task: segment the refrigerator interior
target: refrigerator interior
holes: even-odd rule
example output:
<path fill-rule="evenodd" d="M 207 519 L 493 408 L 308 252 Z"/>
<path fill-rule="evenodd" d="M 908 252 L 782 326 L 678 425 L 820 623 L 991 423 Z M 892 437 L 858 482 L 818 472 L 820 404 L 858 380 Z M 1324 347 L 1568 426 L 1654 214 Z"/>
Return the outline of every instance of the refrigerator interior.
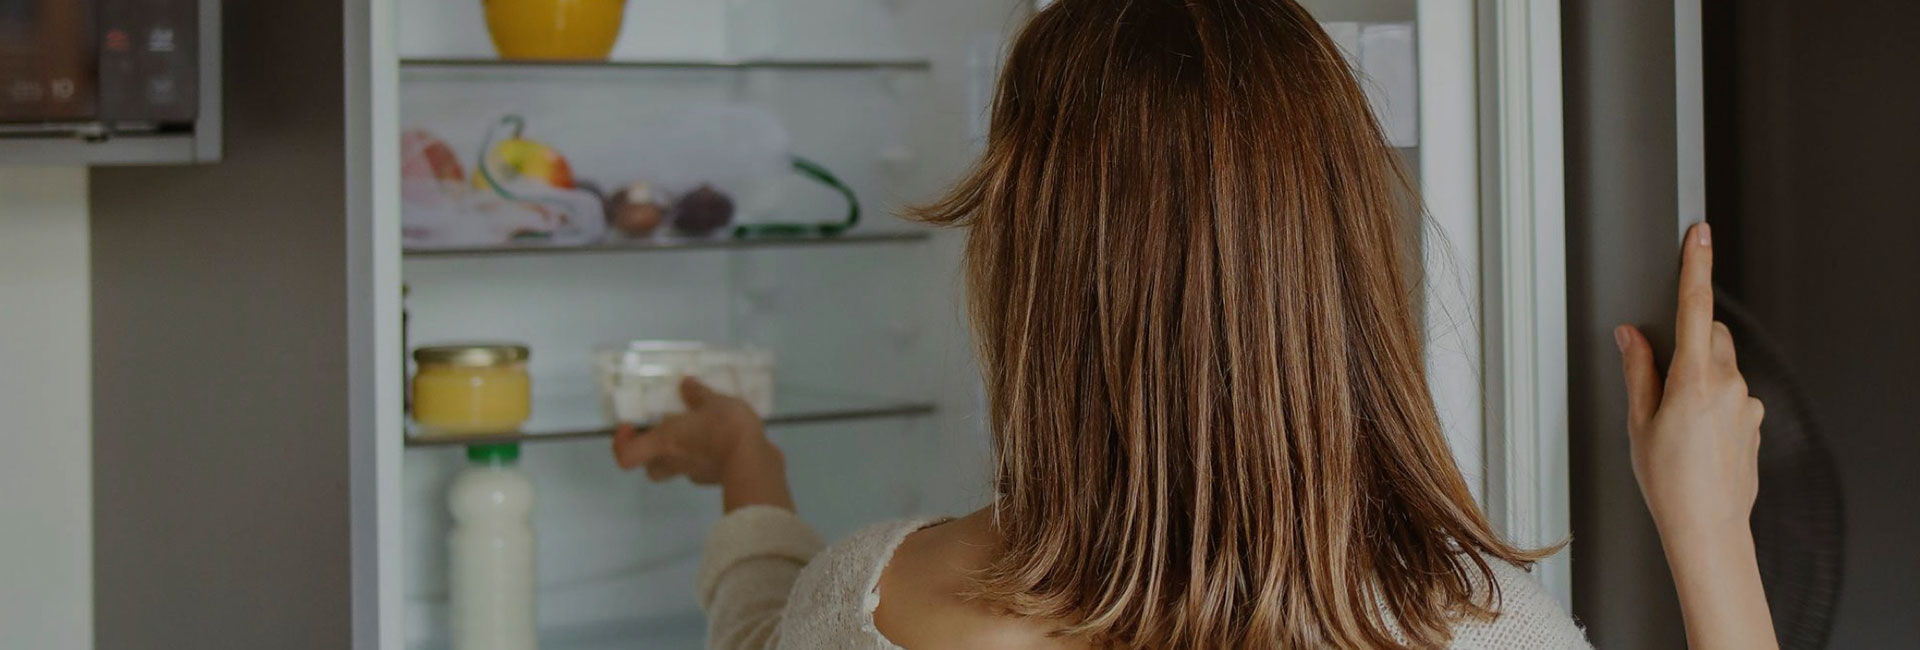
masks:
<path fill-rule="evenodd" d="M 985 504 L 988 450 L 957 273 L 962 233 L 927 230 L 891 216 L 901 205 L 931 197 L 969 162 L 984 124 L 981 114 L 1004 39 L 1030 11 L 1027 0 L 952 2 L 940 0 L 630 0 L 613 65 L 510 66 L 461 63 L 494 58 L 478 1 L 398 0 L 401 129 L 427 129 L 445 141 L 464 165 L 477 158 L 488 128 L 508 113 L 524 118 L 527 135 L 565 154 L 577 178 L 611 189 L 658 173 L 664 164 L 639 134 L 706 106 L 735 103 L 766 108 L 783 124 L 793 153 L 824 164 L 856 192 L 867 210 L 855 233 L 901 235 L 876 241 L 744 248 L 727 246 L 603 252 L 405 255 L 409 344 L 507 339 L 530 345 L 535 428 L 576 430 L 606 427 L 595 401 L 589 356 L 593 346 L 633 339 L 689 339 L 770 349 L 776 357 L 776 413 L 896 413 L 768 427 L 786 455 L 799 509 L 830 540 L 876 521 L 912 514 L 964 513 Z M 679 482 L 658 485 L 613 466 L 606 437 L 524 443 L 521 465 L 534 480 L 538 615 L 545 649 L 702 647 L 704 624 L 691 590 L 702 539 L 720 512 L 718 493 Z M 402 465 L 406 642 L 416 648 L 446 647 L 446 486 L 465 461 L 459 446 L 409 446 Z M 731 187 L 743 219 L 835 220 L 845 210 L 834 193 L 787 177 Z M 1410 31 L 1415 0 L 1306 2 L 1327 22 L 1390 23 Z M 1412 124 L 1411 95 L 1382 90 L 1380 102 Z M 1413 162 L 1416 133 L 1399 143 Z"/>

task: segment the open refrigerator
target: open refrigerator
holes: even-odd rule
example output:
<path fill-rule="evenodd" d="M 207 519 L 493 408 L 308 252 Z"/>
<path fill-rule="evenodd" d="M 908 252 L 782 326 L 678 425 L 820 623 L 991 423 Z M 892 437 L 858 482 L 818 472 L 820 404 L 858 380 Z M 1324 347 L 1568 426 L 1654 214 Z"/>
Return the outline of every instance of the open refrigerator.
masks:
<path fill-rule="evenodd" d="M 674 236 L 669 228 L 637 239 L 597 230 L 574 239 L 433 242 L 403 237 L 395 270 L 406 288 L 405 320 L 391 319 L 409 347 L 454 341 L 516 341 L 531 349 L 532 419 L 491 439 L 521 442 L 521 465 L 534 481 L 538 618 L 543 649 L 702 648 L 705 625 L 691 588 L 704 536 L 721 512 L 717 492 L 680 483 L 656 484 L 615 467 L 609 452 L 611 424 L 599 405 L 591 354 L 597 346 L 631 340 L 691 340 L 769 351 L 776 361 L 769 433 L 786 454 L 799 509 L 830 540 L 876 521 L 916 514 L 962 514 L 988 502 L 988 442 L 958 272 L 964 233 L 931 230 L 891 216 L 903 206 L 933 197 L 964 168 L 984 137 L 987 101 L 1008 40 L 1034 8 L 1029 0 L 629 0 L 619 38 L 608 61 L 559 63 L 501 60 L 489 39 L 483 1 L 394 0 L 391 53 L 396 86 L 390 135 L 430 133 L 468 173 L 479 173 L 503 118 L 567 160 L 575 183 L 609 191 L 641 181 L 684 195 L 696 180 L 657 181 L 690 155 L 683 133 L 726 134 L 726 128 L 682 128 L 684 117 L 747 106 L 779 124 L 778 149 L 829 171 L 863 206 L 864 220 L 846 232 L 736 238 L 725 228 L 704 236 Z M 382 433 L 402 439 L 393 490 L 399 531 L 384 553 L 382 611 L 399 615 L 398 635 L 406 648 L 447 648 L 447 484 L 466 461 L 457 440 L 414 436 L 396 422 Z M 1382 121 L 1413 167 L 1430 179 L 1421 146 L 1415 0 L 1308 1 L 1361 70 Z M 847 211 L 840 192 L 778 170 L 727 186 L 738 223 L 833 223 Z M 1461 344 L 1434 346 L 1464 360 L 1436 362 L 1438 377 L 1470 359 L 1477 338 L 1465 294 L 1429 303 Z M 1478 420 L 1459 428 L 1463 469 L 1479 472 Z M 1473 161 L 1470 139 L 1442 138 L 1447 154 Z M 1455 247 L 1477 238 L 1470 213 Z M 1478 395 L 1470 390 L 1459 408 L 1477 413 Z"/>

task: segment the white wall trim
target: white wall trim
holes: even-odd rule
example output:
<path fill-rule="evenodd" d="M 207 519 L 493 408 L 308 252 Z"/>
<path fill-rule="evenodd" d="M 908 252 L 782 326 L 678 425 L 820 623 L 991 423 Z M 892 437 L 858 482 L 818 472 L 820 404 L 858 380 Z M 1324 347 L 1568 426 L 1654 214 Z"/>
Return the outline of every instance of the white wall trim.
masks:
<path fill-rule="evenodd" d="M 93 567 L 91 333 L 88 169 L 70 167 L 0 167 L 0 444 L 7 450 L 0 462 L 0 570 L 0 647 L 45 650 L 86 650 L 93 647 L 94 572 Z"/>
<path fill-rule="evenodd" d="M 1488 61 L 1489 154 L 1483 161 L 1490 189 L 1485 216 L 1490 240 L 1498 241 L 1485 264 L 1488 362 L 1487 503 L 1490 517 L 1510 540 L 1525 547 L 1547 546 L 1564 540 L 1569 532 L 1564 163 L 1559 9 L 1557 3 L 1528 0 L 1492 0 L 1489 5 Z M 1563 552 L 1536 567 L 1535 574 L 1562 603 L 1570 605 L 1571 583 L 1569 553 Z"/>

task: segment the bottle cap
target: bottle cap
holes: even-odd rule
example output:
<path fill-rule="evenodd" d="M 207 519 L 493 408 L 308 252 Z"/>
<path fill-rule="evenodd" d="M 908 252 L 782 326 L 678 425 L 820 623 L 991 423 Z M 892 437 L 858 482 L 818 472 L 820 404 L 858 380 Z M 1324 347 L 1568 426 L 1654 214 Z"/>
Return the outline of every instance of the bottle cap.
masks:
<path fill-rule="evenodd" d="M 493 444 L 476 444 L 467 446 L 467 457 L 469 461 L 476 464 L 507 465 L 516 463 L 520 455 L 520 443 L 495 443 Z"/>

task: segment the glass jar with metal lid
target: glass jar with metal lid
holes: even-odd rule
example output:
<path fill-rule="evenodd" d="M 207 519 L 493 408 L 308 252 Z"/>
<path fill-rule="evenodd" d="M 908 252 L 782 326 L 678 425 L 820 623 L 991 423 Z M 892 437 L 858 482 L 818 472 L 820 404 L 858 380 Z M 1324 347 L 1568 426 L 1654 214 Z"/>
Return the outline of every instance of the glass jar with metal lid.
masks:
<path fill-rule="evenodd" d="M 530 349 L 526 345 L 506 343 L 476 343 L 427 346 L 419 347 L 412 353 L 418 367 L 412 381 L 412 416 L 425 435 L 477 435 L 514 433 L 529 418 L 531 409 L 531 383 L 526 367 Z"/>

